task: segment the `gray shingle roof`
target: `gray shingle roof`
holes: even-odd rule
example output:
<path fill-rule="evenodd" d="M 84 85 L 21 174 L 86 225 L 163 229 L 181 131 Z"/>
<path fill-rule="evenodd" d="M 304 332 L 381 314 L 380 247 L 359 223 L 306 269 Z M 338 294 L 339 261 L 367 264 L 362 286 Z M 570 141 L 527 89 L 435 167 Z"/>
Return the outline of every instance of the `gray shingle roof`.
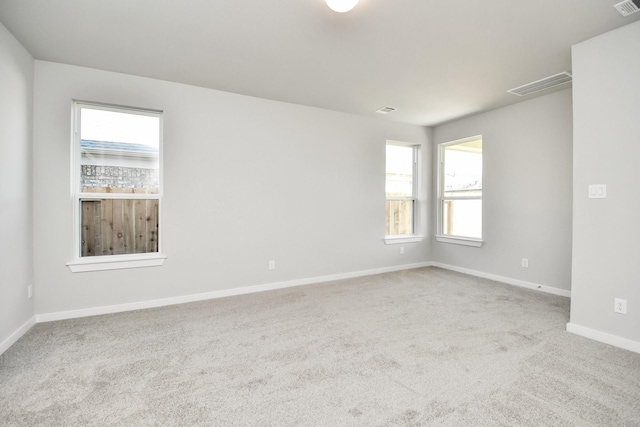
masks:
<path fill-rule="evenodd" d="M 143 144 L 128 143 L 104 141 L 87 140 L 81 139 L 81 149 L 86 150 L 117 151 L 115 152 L 145 153 L 157 153 L 159 149 Z"/>

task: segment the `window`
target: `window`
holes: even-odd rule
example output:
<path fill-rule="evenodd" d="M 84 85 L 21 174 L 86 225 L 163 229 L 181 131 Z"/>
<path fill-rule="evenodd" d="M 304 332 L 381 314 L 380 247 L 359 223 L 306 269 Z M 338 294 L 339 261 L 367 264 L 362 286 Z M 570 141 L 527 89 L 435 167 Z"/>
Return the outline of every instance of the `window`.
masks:
<path fill-rule="evenodd" d="M 396 243 L 421 240 L 420 236 L 416 236 L 416 230 L 418 182 L 418 159 L 419 147 L 414 145 L 403 145 L 388 142 L 386 146 L 386 183 L 385 187 L 386 199 L 386 243 Z"/>
<path fill-rule="evenodd" d="M 72 178 L 74 213 L 74 261 L 68 264 L 73 271 L 83 271 L 160 265 L 164 257 L 161 252 L 162 161 L 161 157 L 162 125 L 162 112 L 79 102 L 74 102 L 73 148 L 74 160 Z"/>
<path fill-rule="evenodd" d="M 457 243 L 480 247 L 482 240 L 482 177 L 483 169 L 482 146 L 482 136 L 478 136 L 439 145 L 439 233 L 436 240 L 452 243 Z"/>

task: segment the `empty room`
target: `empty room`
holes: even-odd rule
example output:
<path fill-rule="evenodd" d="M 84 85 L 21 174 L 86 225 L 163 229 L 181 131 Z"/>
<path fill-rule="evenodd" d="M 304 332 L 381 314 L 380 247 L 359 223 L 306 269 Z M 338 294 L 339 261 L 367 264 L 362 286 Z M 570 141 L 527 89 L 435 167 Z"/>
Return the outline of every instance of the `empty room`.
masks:
<path fill-rule="evenodd" d="M 436 1 L 414 0 L 198 0 L 183 2 L 164 0 L 0 0 L 0 426 L 640 426 L 640 248 L 640 167 L 640 0 Z"/>

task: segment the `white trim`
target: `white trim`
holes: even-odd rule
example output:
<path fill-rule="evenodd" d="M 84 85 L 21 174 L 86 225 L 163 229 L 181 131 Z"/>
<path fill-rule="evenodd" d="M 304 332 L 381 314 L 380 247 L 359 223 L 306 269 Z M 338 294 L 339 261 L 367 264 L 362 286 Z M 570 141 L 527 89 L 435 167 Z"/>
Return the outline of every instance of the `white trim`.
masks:
<path fill-rule="evenodd" d="M 492 274 L 469 269 L 450 265 L 438 262 L 432 262 L 431 265 L 437 267 L 470 275 L 497 281 L 516 286 L 535 290 L 547 293 L 570 298 L 571 296 L 571 292 L 567 290 L 520 280 Z"/>
<path fill-rule="evenodd" d="M 15 331 L 8 337 L 0 343 L 0 355 L 4 353 L 8 349 L 31 329 L 36 323 L 36 316 L 33 316 Z"/>
<path fill-rule="evenodd" d="M 122 262 L 113 261 L 108 264 L 104 261 L 94 262 L 85 262 L 81 254 L 81 201 L 95 199 L 151 199 L 158 200 L 158 252 L 162 254 L 164 237 L 163 226 L 163 204 L 164 184 L 163 147 L 164 127 L 163 111 L 159 110 L 79 100 L 73 99 L 71 105 L 71 176 L 70 185 L 72 210 L 73 214 L 71 219 L 73 228 L 72 241 L 72 247 L 73 261 L 67 263 L 72 272 L 94 271 L 155 266 L 162 265 L 165 257 L 158 261 L 158 254 L 154 253 L 156 261 L 142 260 Z M 158 152 L 159 164 L 158 168 L 159 180 L 158 192 L 153 194 L 135 193 L 83 193 L 80 188 L 81 172 L 81 112 L 83 108 L 88 109 L 133 114 L 157 118 L 159 127 L 158 144 Z M 118 254 L 108 256 L 118 258 Z"/>
<path fill-rule="evenodd" d="M 122 269 L 160 266 L 164 263 L 167 255 L 156 253 L 151 254 L 127 255 L 98 256 L 81 258 L 77 260 L 71 261 L 66 264 L 73 273 Z"/>
<path fill-rule="evenodd" d="M 443 201 L 447 201 L 466 200 L 482 200 L 482 196 L 474 195 L 462 195 L 460 196 L 444 196 L 442 197 Z M 471 193 L 478 190 L 462 190 L 458 192 L 467 191 Z"/>
<path fill-rule="evenodd" d="M 476 247 L 480 247 L 483 245 L 484 241 L 480 239 L 473 238 L 467 237 L 451 236 L 441 235 L 436 235 L 435 237 L 438 242 L 462 245 Z"/>
<path fill-rule="evenodd" d="M 425 237 L 421 235 L 399 235 L 397 236 L 386 236 L 384 239 L 385 244 L 389 245 L 392 244 L 415 243 L 421 242 Z"/>
<path fill-rule="evenodd" d="M 101 157 L 120 158 L 129 158 L 150 159 L 154 159 L 159 158 L 159 153 L 149 152 L 128 152 L 120 150 L 110 149 L 97 149 L 85 148 L 80 150 L 81 154 L 90 154 L 97 155 Z M 103 194 L 109 194 L 108 192 Z"/>
<path fill-rule="evenodd" d="M 439 146 L 446 147 L 454 145 L 458 145 L 478 140 L 482 140 L 483 136 L 481 133 L 477 135 L 463 138 L 438 144 Z M 468 151 L 470 150 L 466 150 L 464 151 Z"/>
<path fill-rule="evenodd" d="M 201 293 L 160 299 L 106 306 L 50 313 L 45 313 L 36 315 L 37 322 L 46 322 L 105 314 L 166 306 L 212 299 L 272 290 L 346 279 L 385 273 L 432 266 L 428 261 L 423 263 L 409 264 L 345 273 L 279 282 Z"/>
<path fill-rule="evenodd" d="M 154 193 L 97 193 L 81 192 L 79 199 L 81 201 L 99 201 L 105 199 L 116 200 L 120 199 L 125 200 L 161 200 L 161 195 Z"/>
<path fill-rule="evenodd" d="M 444 188 L 444 150 L 450 146 L 458 145 L 477 140 L 482 141 L 484 136 L 480 134 L 456 140 L 440 143 L 437 146 L 437 172 L 436 177 L 437 195 L 436 206 L 437 204 L 436 221 L 437 233 L 436 239 L 441 242 L 480 247 L 482 244 L 482 239 L 466 238 L 470 241 L 479 241 L 481 244 L 465 243 L 458 237 L 454 240 L 446 240 L 453 238 L 442 234 L 444 225 L 443 212 L 444 202 L 451 200 L 478 200 L 482 201 L 483 197 L 483 189 L 480 189 L 480 196 L 446 196 Z M 483 158 L 483 166 L 484 164 L 484 156 Z M 482 148 L 480 152 L 482 155 Z"/>
<path fill-rule="evenodd" d="M 420 196 L 422 189 L 422 151 L 423 149 L 421 144 L 417 144 L 390 140 L 386 140 L 385 151 L 388 145 L 411 148 L 413 160 L 412 167 L 412 193 L 411 197 L 401 197 L 395 196 L 387 197 L 385 193 L 385 202 L 390 201 L 412 201 L 412 214 L 413 228 L 412 233 L 420 232 L 424 227 L 421 219 L 421 211 L 420 204 L 421 200 Z M 387 173 L 386 164 L 386 153 L 385 156 L 385 178 Z"/>
<path fill-rule="evenodd" d="M 0 344 L 0 355 L 5 351 L 27 332 L 35 323 L 39 323 L 114 313 L 186 303 L 224 297 L 239 295 L 340 280 L 365 276 L 432 266 L 510 284 L 566 297 L 570 297 L 569 291 L 518 280 L 436 262 L 423 262 L 419 263 L 395 266 L 331 275 L 251 286 L 209 292 L 175 297 L 114 305 L 58 312 L 38 314 L 34 316 Z M 568 331 L 640 353 L 640 344 L 629 340 L 575 325 L 567 324 Z M 605 338 L 599 339 L 596 336 Z"/>
<path fill-rule="evenodd" d="M 569 322 L 566 326 L 566 330 L 571 333 L 597 341 L 637 353 L 640 353 L 640 342 L 638 342 L 614 335 L 589 328 Z"/>

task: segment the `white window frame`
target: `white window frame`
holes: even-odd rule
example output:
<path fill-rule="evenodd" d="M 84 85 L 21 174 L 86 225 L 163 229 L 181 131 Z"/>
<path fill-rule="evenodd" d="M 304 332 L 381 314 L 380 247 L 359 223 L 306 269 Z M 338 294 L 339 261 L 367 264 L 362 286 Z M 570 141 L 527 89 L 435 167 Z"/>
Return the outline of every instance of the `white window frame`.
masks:
<path fill-rule="evenodd" d="M 159 110 L 144 109 L 111 104 L 74 100 L 72 106 L 71 189 L 73 216 L 73 260 L 66 264 L 72 272 L 83 272 L 157 266 L 161 266 L 166 258 L 163 251 L 163 216 L 162 212 L 163 196 L 163 112 Z M 80 112 L 82 108 L 88 108 L 109 111 L 130 113 L 158 117 L 160 125 L 159 138 L 159 188 L 157 194 L 112 193 L 92 193 L 82 192 L 80 187 L 81 177 L 81 142 L 80 127 L 81 123 Z M 158 252 L 150 253 L 114 255 L 105 255 L 85 257 L 81 257 L 81 200 L 94 200 L 107 199 L 158 199 Z"/>
<path fill-rule="evenodd" d="M 420 216 L 420 205 L 419 200 L 421 176 L 421 146 L 418 144 L 405 143 L 403 142 L 387 140 L 385 146 L 392 145 L 407 147 L 412 148 L 413 154 L 413 168 L 412 175 L 413 179 L 412 192 L 412 197 L 385 197 L 385 202 L 391 200 L 409 200 L 413 201 L 413 233 L 401 235 L 386 235 L 384 239 L 385 245 L 394 244 L 415 243 L 423 240 L 425 237 L 417 232 L 421 229 Z M 385 163 L 385 176 L 386 174 L 386 161 Z"/>
<path fill-rule="evenodd" d="M 465 138 L 444 143 L 438 144 L 438 179 L 437 186 L 438 190 L 437 209 L 437 233 L 435 237 L 438 242 L 449 243 L 475 247 L 481 247 L 484 242 L 484 234 L 482 230 L 482 238 L 448 235 L 443 233 L 444 221 L 443 214 L 445 201 L 452 200 L 482 200 L 484 195 L 476 196 L 445 196 L 444 181 L 444 155 L 446 147 L 483 139 L 482 135 L 476 135 L 474 136 Z M 484 158 L 484 150 L 483 152 L 483 160 Z"/>

